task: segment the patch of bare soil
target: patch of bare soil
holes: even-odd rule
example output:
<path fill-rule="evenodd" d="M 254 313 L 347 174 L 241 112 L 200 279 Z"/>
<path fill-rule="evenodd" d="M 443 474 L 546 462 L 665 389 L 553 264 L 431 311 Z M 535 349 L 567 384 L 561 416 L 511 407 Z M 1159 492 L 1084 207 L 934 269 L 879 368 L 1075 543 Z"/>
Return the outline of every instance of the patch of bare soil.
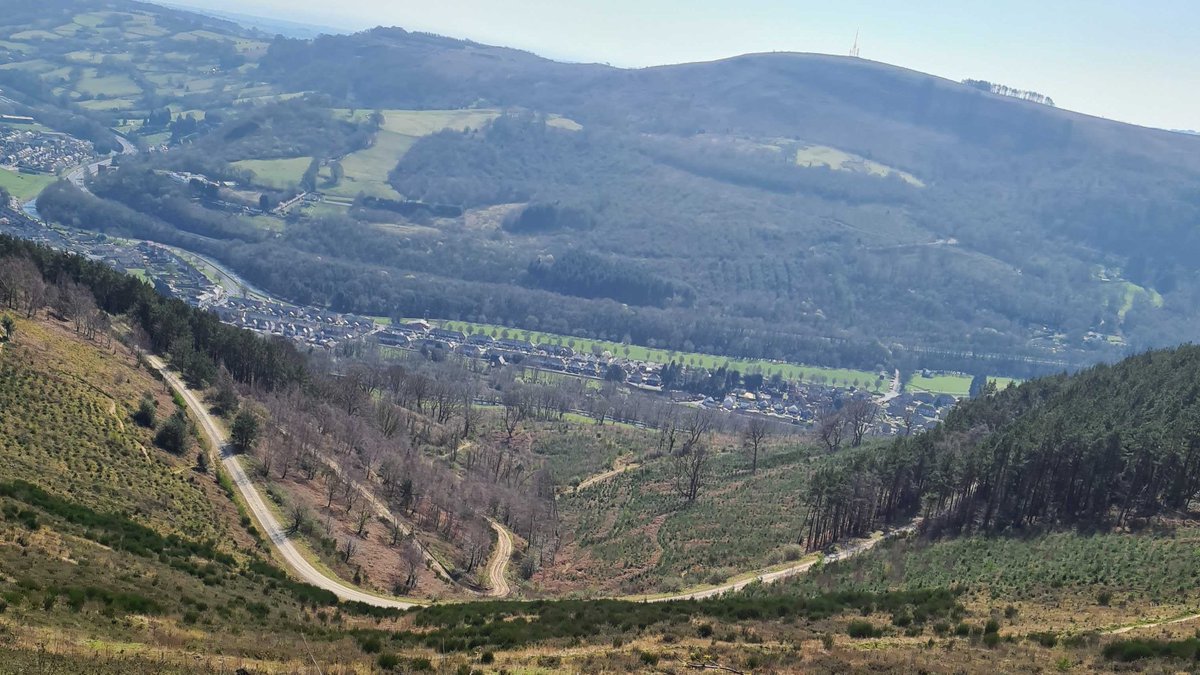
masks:
<path fill-rule="evenodd" d="M 340 553 L 334 560 L 323 554 L 322 559 L 343 579 L 353 582 L 357 574 L 359 585 L 365 589 L 391 594 L 398 583 L 404 582 L 410 573 L 407 558 L 414 553 L 419 557 L 419 551 L 408 551 L 416 545 L 402 539 L 392 546 L 390 527 L 372 514 L 359 536 L 357 518 L 362 502 L 360 497 L 349 510 L 340 492 L 327 509 L 328 497 L 321 479 L 307 480 L 290 476 L 287 480 L 274 482 L 277 489 L 282 487 L 289 497 L 305 505 L 311 515 L 313 536 L 333 539 Z M 416 566 L 417 586 L 404 594 L 413 597 L 444 598 L 455 597 L 461 593 L 443 581 L 422 562 Z M 340 554 L 348 542 L 352 542 L 354 551 L 347 563 Z"/>

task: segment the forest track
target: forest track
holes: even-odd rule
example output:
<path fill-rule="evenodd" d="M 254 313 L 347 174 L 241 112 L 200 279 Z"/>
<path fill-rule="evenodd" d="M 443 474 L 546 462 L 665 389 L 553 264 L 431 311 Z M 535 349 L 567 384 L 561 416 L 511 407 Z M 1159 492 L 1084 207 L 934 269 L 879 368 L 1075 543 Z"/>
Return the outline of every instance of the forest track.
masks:
<path fill-rule="evenodd" d="M 1200 614 L 1192 614 L 1182 617 L 1149 623 L 1144 623 L 1124 626 L 1103 632 L 1109 635 L 1118 635 L 1128 633 L 1138 629 L 1151 628 L 1188 622 L 1200 619 Z"/>
<path fill-rule="evenodd" d="M 380 597 L 351 586 L 318 570 L 299 550 L 289 537 L 241 466 L 238 456 L 229 447 L 228 435 L 216 422 L 194 393 L 175 375 L 170 371 L 162 360 L 152 355 L 146 355 L 147 361 L 160 372 L 170 387 L 179 393 L 198 422 L 202 432 L 211 442 L 212 452 L 218 458 L 267 538 L 280 557 L 296 577 L 305 582 L 334 593 L 340 599 L 385 608 L 408 609 L 424 603 Z"/>
<path fill-rule="evenodd" d="M 735 577 L 736 581 L 731 581 L 714 587 L 662 595 L 644 596 L 632 596 L 620 599 L 650 602 L 662 602 L 680 600 L 695 600 L 711 598 L 740 590 L 754 583 L 768 584 L 799 575 L 807 572 L 819 562 L 819 558 L 796 563 L 783 568 L 750 573 L 750 576 Z M 919 524 L 919 518 L 906 526 L 870 538 L 824 558 L 824 562 L 833 562 L 846 559 L 868 551 L 883 541 L 915 532 Z"/>
<path fill-rule="evenodd" d="M 448 583 L 473 593 L 472 589 L 457 583 L 446 568 L 428 549 L 417 537 L 413 526 L 394 514 L 386 502 L 375 494 L 369 487 L 351 477 L 347 476 L 338 463 L 332 458 L 318 451 L 314 448 L 310 448 L 315 456 L 331 471 L 335 473 L 339 479 L 345 482 L 370 504 L 377 517 L 384 519 L 388 524 L 396 526 L 406 537 L 410 537 L 428 566 Z"/>
<path fill-rule="evenodd" d="M 377 607 L 406 609 L 425 605 L 419 601 L 386 598 L 368 593 L 320 571 L 309 562 L 291 540 L 241 466 L 238 456 L 229 447 L 228 435 L 217 423 L 192 391 L 158 357 L 147 354 L 146 358 L 150 365 L 161 373 L 168 385 L 179 393 L 198 422 L 202 433 L 210 440 L 214 454 L 229 473 L 232 481 L 272 546 L 293 574 L 302 581 L 332 592 L 342 600 L 360 602 Z M 617 597 L 612 599 L 646 602 L 657 602 L 710 598 L 739 590 L 753 583 L 771 583 L 807 572 L 817 564 L 818 560 L 807 560 L 784 568 L 755 572 L 733 581 L 713 587 L 662 595 Z M 489 522 L 498 533 L 497 545 L 490 558 L 486 569 L 491 588 L 489 595 L 496 598 L 508 596 L 512 590 L 507 581 L 507 570 L 513 554 L 512 532 L 489 517 Z M 880 542 L 915 531 L 920 521 L 915 521 L 909 525 L 868 539 L 824 559 L 828 561 L 841 560 L 868 551 Z M 1178 623 L 1200 617 L 1196 615 L 1161 623 Z M 1121 631 L 1162 624 L 1143 624 L 1116 630 Z M 618 475 L 631 467 L 625 467 L 605 474 Z"/>
<path fill-rule="evenodd" d="M 512 557 L 514 548 L 512 534 L 507 528 L 489 516 L 488 521 L 497 534 L 497 543 L 487 564 L 486 570 L 490 588 L 488 595 L 495 598 L 506 597 L 512 592 L 507 580 L 507 570 Z"/>
<path fill-rule="evenodd" d="M 641 464 L 637 462 L 630 463 L 590 477 L 579 483 L 573 490 L 577 492 L 591 487 L 599 483 L 604 482 L 622 474 L 639 468 Z"/>

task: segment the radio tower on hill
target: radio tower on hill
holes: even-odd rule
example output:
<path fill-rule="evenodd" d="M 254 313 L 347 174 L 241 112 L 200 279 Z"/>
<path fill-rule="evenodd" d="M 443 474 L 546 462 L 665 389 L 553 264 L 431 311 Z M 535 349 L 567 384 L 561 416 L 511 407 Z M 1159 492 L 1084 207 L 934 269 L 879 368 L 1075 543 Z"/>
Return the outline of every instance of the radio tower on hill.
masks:
<path fill-rule="evenodd" d="M 859 45 L 859 31 L 856 32 L 854 43 L 849 53 L 850 57 L 858 58 L 860 54 Z"/>

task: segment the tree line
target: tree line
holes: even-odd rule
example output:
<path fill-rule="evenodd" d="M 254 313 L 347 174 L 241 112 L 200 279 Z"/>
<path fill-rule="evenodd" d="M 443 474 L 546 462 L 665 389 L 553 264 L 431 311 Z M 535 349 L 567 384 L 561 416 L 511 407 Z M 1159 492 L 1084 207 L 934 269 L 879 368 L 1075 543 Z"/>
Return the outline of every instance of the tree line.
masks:
<path fill-rule="evenodd" d="M 149 349 L 166 355 L 181 366 L 186 377 L 195 384 L 208 384 L 215 376 L 219 365 L 223 366 L 239 381 L 269 389 L 303 381 L 305 377 L 303 358 L 291 344 L 281 339 L 264 339 L 252 333 L 221 323 L 215 314 L 190 307 L 182 301 L 161 296 L 145 282 L 83 257 L 54 251 L 36 244 L 0 234 L 0 270 L 5 270 L 2 292 L 6 303 L 15 303 L 30 315 L 47 305 L 52 298 L 48 290 L 48 280 L 63 290 L 56 295 L 70 316 L 87 316 L 92 305 L 110 315 L 125 317 L 134 329 L 136 339 Z"/>
<path fill-rule="evenodd" d="M 1046 377 L 999 391 L 990 383 L 976 399 L 958 405 L 939 428 L 871 450 L 841 453 L 816 471 L 806 498 L 809 513 L 802 540 L 814 549 L 846 536 L 862 536 L 884 524 L 920 517 L 931 532 L 1009 531 L 1044 525 L 1087 526 L 1124 525 L 1133 520 L 1190 510 L 1200 493 L 1200 347 L 1190 346 L 1147 352 L 1113 365 L 1099 365 L 1077 374 Z"/>

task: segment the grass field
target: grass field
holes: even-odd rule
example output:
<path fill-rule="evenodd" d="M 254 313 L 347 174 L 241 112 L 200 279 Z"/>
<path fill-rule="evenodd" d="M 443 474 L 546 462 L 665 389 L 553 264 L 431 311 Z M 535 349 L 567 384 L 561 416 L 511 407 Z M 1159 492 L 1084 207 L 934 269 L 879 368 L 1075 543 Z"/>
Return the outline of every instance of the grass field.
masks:
<path fill-rule="evenodd" d="M 25 53 L 29 52 L 33 49 L 30 45 L 14 42 L 7 40 L 0 40 L 0 49 Z"/>
<path fill-rule="evenodd" d="M 562 116 L 557 114 L 552 114 L 547 117 L 546 122 L 547 126 L 570 131 L 581 131 L 584 127 L 574 120 Z"/>
<path fill-rule="evenodd" d="M 108 57 L 115 61 L 128 63 L 132 60 L 132 56 L 128 54 L 108 54 L 101 52 L 86 50 L 65 53 L 64 58 L 75 63 L 98 65 Z"/>
<path fill-rule="evenodd" d="M 298 158 L 263 160 L 240 160 L 232 163 L 235 167 L 252 171 L 255 175 L 255 183 L 266 187 L 283 189 L 298 183 L 311 162 L 311 158 L 305 157 Z"/>
<path fill-rule="evenodd" d="M 118 98 L 139 95 L 143 92 L 127 75 L 121 74 L 100 75 L 94 68 L 85 68 L 83 77 L 76 86 L 76 90 L 82 94 L 92 96 L 105 96 L 111 98 Z"/>
<path fill-rule="evenodd" d="M 716 455 L 708 482 L 695 503 L 686 506 L 673 488 L 672 460 L 659 459 L 576 493 L 565 493 L 559 500 L 561 515 L 576 539 L 570 545 L 570 566 L 548 570 L 534 580 L 545 590 L 564 584 L 576 586 L 588 579 L 605 592 L 628 594 L 673 590 L 726 580 L 745 570 L 755 569 L 800 556 L 794 545 L 805 515 L 798 499 L 807 478 L 808 450 L 790 448 L 773 450 L 761 458 L 757 474 L 749 475 L 747 459 L 738 451 Z"/>
<path fill-rule="evenodd" d="M 998 390 L 1002 390 L 1008 387 L 1016 384 L 1020 384 L 1021 381 L 1013 378 L 997 377 L 990 377 L 989 381 L 995 384 Z"/>
<path fill-rule="evenodd" d="M 570 346 L 578 352 L 588 353 L 595 347 L 612 354 L 637 360 L 667 363 L 673 360 L 691 366 L 713 369 L 722 366 L 735 369 L 742 373 L 761 373 L 768 377 L 777 373 L 786 380 L 824 383 L 845 386 L 857 386 L 876 392 L 886 391 L 890 386 L 890 375 L 859 370 L 830 368 L 761 360 L 738 359 L 712 355 L 671 351 L 605 341 L 591 340 L 535 331 L 528 331 L 500 326 L 456 321 L 438 321 L 445 328 L 471 333 L 483 332 L 489 335 L 525 339 L 538 344 L 553 344 Z"/>
<path fill-rule="evenodd" d="M 924 187 L 924 183 L 911 174 L 862 157 L 848 152 L 825 146 L 814 145 L 800 148 L 797 152 L 795 161 L 798 166 L 807 167 L 827 167 L 834 170 L 868 174 L 881 177 L 896 176 L 908 183 L 917 187 Z"/>
<path fill-rule="evenodd" d="M 372 147 L 347 155 L 342 161 L 345 176 L 339 185 L 324 190 L 330 194 L 349 197 L 362 193 L 372 196 L 391 198 L 400 198 L 387 182 L 387 176 L 417 139 L 446 129 L 480 128 L 500 114 L 499 110 L 434 110 L 424 111 L 402 110 L 384 110 L 385 121 Z M 364 120 L 372 113 L 368 110 L 355 110 L 352 119 Z M 347 119 L 352 117 L 351 110 L 339 109 L 333 113 Z"/>
<path fill-rule="evenodd" d="M 32 72 L 41 74 L 45 74 L 56 69 L 58 67 L 49 61 L 40 58 L 30 60 L 7 63 L 0 65 L 0 69 L 11 70 L 18 70 Z"/>
<path fill-rule="evenodd" d="M 460 130 L 481 128 L 501 114 L 499 110 L 489 109 L 431 110 L 393 110 L 382 110 L 385 120 L 383 129 L 396 133 L 414 137 L 421 137 L 449 129 Z M 362 116 L 369 115 L 371 111 L 357 111 L 356 114 Z M 335 113 L 348 115 L 349 111 L 339 110 Z"/>
<path fill-rule="evenodd" d="M 21 201 L 27 201 L 37 196 L 43 189 L 57 180 L 55 176 L 40 174 L 26 174 L 8 170 L 0 169 L 0 187 L 6 190 Z"/>
<path fill-rule="evenodd" d="M 416 141 L 417 138 L 389 131 L 385 129 L 377 133 L 374 144 L 369 148 L 348 155 L 341 161 L 345 175 L 338 185 L 321 189 L 326 193 L 339 196 L 354 197 L 361 193 L 371 196 L 396 199 L 401 197 L 387 182 L 387 176 L 402 157 Z M 323 179 L 328 177 L 327 172 Z"/>
<path fill-rule="evenodd" d="M 1147 289 L 1128 281 L 1117 281 L 1119 307 L 1117 312 L 1119 320 L 1124 321 L 1127 314 L 1133 308 L 1136 301 L 1143 300 L 1149 303 L 1151 307 L 1157 309 L 1163 306 L 1164 301 L 1161 295 L 1153 289 Z"/>
<path fill-rule="evenodd" d="M 95 99 L 81 102 L 80 106 L 86 109 L 96 111 L 119 111 L 132 110 L 138 106 L 138 102 L 132 99 L 126 98 L 113 98 L 109 99 Z"/>
<path fill-rule="evenodd" d="M 565 421 L 540 424 L 533 435 L 532 452 L 546 459 L 546 466 L 557 485 L 574 485 L 586 478 L 611 469 L 618 458 L 639 461 L 645 449 L 652 446 L 654 441 L 648 431 L 608 423 L 603 427 L 597 427 L 593 420 L 576 415 L 563 416 Z"/>
<path fill-rule="evenodd" d="M 36 41 L 47 40 L 51 41 L 61 39 L 62 36 L 45 30 L 34 29 L 34 30 L 21 31 L 11 35 L 9 39 L 24 41 Z"/>
<path fill-rule="evenodd" d="M 918 373 L 913 375 L 907 386 L 907 391 L 923 391 L 933 393 L 943 393 L 963 397 L 968 396 L 972 377 L 961 374 L 948 374 L 944 373 L 936 374 L 926 377 Z"/>

